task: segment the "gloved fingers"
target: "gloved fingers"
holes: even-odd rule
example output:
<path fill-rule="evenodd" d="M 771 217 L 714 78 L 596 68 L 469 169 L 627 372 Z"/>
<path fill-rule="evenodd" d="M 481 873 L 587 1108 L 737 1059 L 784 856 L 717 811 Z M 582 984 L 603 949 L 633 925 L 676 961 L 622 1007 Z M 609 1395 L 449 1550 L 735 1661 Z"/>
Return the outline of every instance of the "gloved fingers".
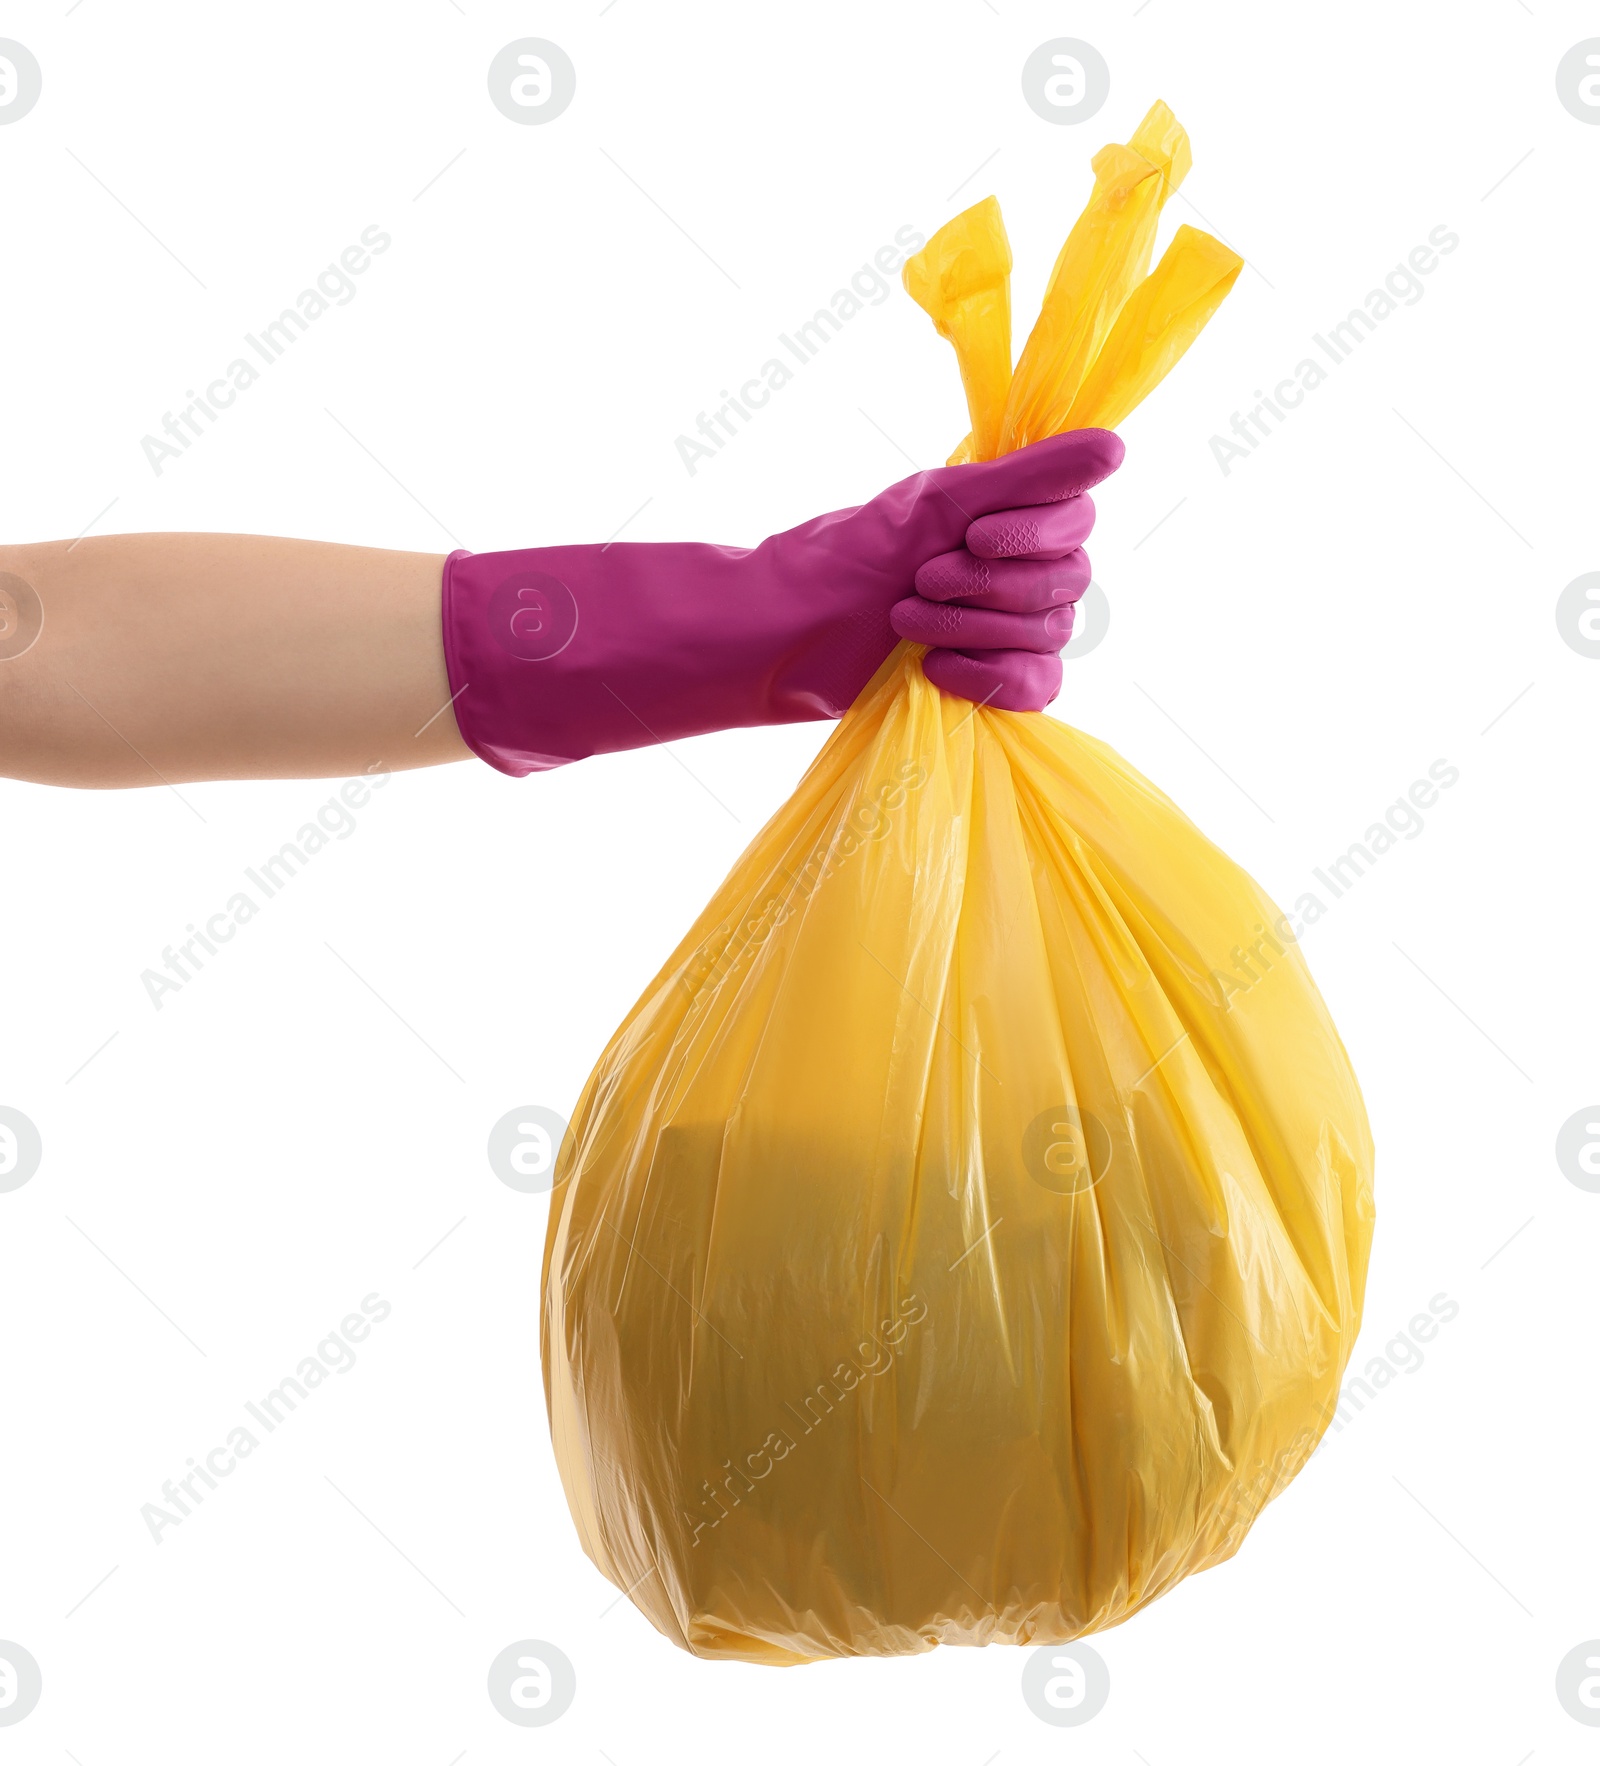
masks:
<path fill-rule="evenodd" d="M 969 522 L 987 513 L 1052 503 L 1079 496 L 1107 477 L 1121 465 L 1125 450 L 1122 442 L 1111 430 L 1083 429 L 1052 437 L 992 460 L 934 469 L 922 476 L 952 499 Z"/>
<path fill-rule="evenodd" d="M 934 647 L 974 651 L 1025 651 L 1047 654 L 1058 653 L 1071 637 L 1074 609 L 1070 604 L 1038 612 L 1007 612 L 934 603 L 913 595 L 891 608 L 891 625 L 899 637 Z"/>
<path fill-rule="evenodd" d="M 923 671 L 929 682 L 942 691 L 995 709 L 1011 711 L 1041 711 L 1058 695 L 1062 679 L 1062 664 L 1059 656 L 1022 651 L 988 651 L 970 655 L 958 650 L 934 649 L 923 657 Z"/>
<path fill-rule="evenodd" d="M 1060 502 L 991 512 L 972 522 L 966 532 L 966 547 L 979 559 L 1016 558 L 1046 559 L 1062 557 L 1080 547 L 1093 527 L 1095 506 L 1086 494 Z"/>
<path fill-rule="evenodd" d="M 1009 512 L 1032 511 L 1037 521 L 1039 508 L 1077 498 L 1121 464 L 1123 443 L 1109 430 L 1079 430 L 1038 442 L 995 460 L 927 470 L 899 482 L 858 508 L 838 511 L 772 539 L 772 543 L 791 546 L 824 543 L 859 561 L 871 561 L 886 574 L 910 573 L 924 558 L 961 547 L 972 524 L 990 513 Z M 1030 549 L 1053 555 L 1071 549 L 1059 539 L 1064 529 L 1051 525 L 1047 547 Z M 1085 501 L 1073 519 L 1093 516 Z M 1018 545 L 1016 554 L 1031 550 Z"/>
<path fill-rule="evenodd" d="M 1091 568 L 1087 554 L 1079 549 L 1058 560 L 989 560 L 977 558 L 963 548 L 927 560 L 916 572 L 914 583 L 917 594 L 930 601 L 1019 613 L 1035 612 L 1079 600 L 1090 582 Z"/>

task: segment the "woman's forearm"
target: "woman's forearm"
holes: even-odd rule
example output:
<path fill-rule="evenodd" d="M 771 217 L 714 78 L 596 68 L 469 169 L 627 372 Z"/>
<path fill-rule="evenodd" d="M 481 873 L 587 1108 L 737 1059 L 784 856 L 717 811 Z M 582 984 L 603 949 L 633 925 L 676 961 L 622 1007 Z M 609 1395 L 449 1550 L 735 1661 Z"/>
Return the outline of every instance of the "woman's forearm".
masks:
<path fill-rule="evenodd" d="M 996 459 L 917 472 L 859 506 L 816 517 L 749 548 L 673 542 L 558 545 L 456 557 L 446 577 L 442 556 L 230 535 L 136 535 L 0 548 L 0 775 L 54 785 L 105 787 L 394 771 L 477 756 L 511 775 L 713 731 L 841 716 L 902 639 L 922 647 L 924 675 L 938 689 L 1000 712 L 1041 711 L 1062 685 L 1061 651 L 1091 573 L 1082 546 L 1095 516 L 1087 491 L 1117 469 L 1124 450 L 1114 433 L 1089 428 L 1050 438 Z"/>
<path fill-rule="evenodd" d="M 451 710 L 440 630 L 440 556 L 250 536 L 180 534 L 119 536 L 0 548 L 0 775 L 58 785 L 121 787 L 207 779 L 333 776 L 381 766 L 394 771 L 470 757 Z M 32 592 L 43 617 L 38 638 L 20 654 L 13 654 L 28 636 Z M 23 630 L 6 638 L 5 608 L 19 602 Z"/>

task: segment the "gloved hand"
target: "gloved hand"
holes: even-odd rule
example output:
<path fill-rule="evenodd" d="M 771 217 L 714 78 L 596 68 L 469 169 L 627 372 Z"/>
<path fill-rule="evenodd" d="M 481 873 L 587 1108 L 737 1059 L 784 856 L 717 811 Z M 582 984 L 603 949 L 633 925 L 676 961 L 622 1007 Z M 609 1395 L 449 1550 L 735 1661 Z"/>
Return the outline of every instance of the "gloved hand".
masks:
<path fill-rule="evenodd" d="M 1089 563 L 1080 549 L 1094 518 L 1087 491 L 1122 463 L 1123 443 L 1109 431 L 1089 429 L 1052 438 L 992 461 L 929 470 L 902 481 L 859 508 L 826 514 L 748 550 L 700 544 L 612 544 L 449 556 L 442 587 L 445 652 L 458 727 L 474 753 L 516 776 L 586 757 L 714 730 L 840 716 L 875 672 L 899 636 L 930 646 L 923 670 L 939 689 L 1005 710 L 1039 710 L 1057 695 L 1075 602 L 1089 582 Z"/>

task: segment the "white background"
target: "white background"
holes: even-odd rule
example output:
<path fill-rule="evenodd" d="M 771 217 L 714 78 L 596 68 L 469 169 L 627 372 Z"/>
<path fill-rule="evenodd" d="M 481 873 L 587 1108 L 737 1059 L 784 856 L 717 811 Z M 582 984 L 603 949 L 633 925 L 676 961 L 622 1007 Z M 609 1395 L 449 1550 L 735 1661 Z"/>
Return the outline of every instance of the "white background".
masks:
<path fill-rule="evenodd" d="M 1554 603 L 1570 579 L 1596 568 L 1593 317 L 1600 135 L 1557 102 L 1555 65 L 1600 14 L 1561 0 L 1323 7 L 954 0 L 823 6 L 280 0 L 269 8 L 12 0 L 0 22 L 43 66 L 42 101 L 0 136 L 6 351 L 0 533 L 19 542 L 116 530 L 251 530 L 442 552 L 627 536 L 749 542 L 941 460 L 966 427 L 953 360 L 900 289 L 864 312 L 721 454 L 690 477 L 673 442 L 907 223 L 924 232 L 993 189 L 1012 232 L 1019 336 L 1089 185 L 1088 158 L 1164 96 L 1193 134 L 1196 167 L 1171 216 L 1223 232 L 1251 264 L 1190 357 L 1126 425 L 1127 467 L 1098 497 L 1095 569 L 1115 608 L 1109 638 L 1071 667 L 1055 713 L 1113 742 L 1288 905 L 1439 758 L 1461 779 L 1304 940 L 1365 1087 L 1379 1150 L 1379 1221 L 1359 1370 L 1442 1293 L 1460 1312 L 1273 1504 L 1239 1554 L 1101 1639 L 1111 1700 L 1085 1728 L 1049 1729 L 1021 1701 L 1022 1651 L 994 1649 L 778 1671 L 696 1661 L 672 1649 L 582 1558 L 551 1460 L 537 1365 L 537 1284 L 546 1202 L 501 1185 L 483 1152 L 490 1125 L 525 1103 L 567 1112 L 612 1027 L 824 737 L 820 725 L 708 738 L 515 783 L 478 764 L 395 776 L 333 844 L 158 1013 L 139 977 L 330 797 L 330 782 L 81 793 L 2 783 L 6 938 L 0 1098 L 39 1124 L 44 1165 L 0 1204 L 1 1630 L 40 1660 L 45 1697 L 2 1744 L 16 1762 L 391 1761 L 905 1758 L 974 1766 L 990 1761 L 1593 1760 L 1600 1739 L 1557 1704 L 1556 1664 L 1600 1629 L 1595 1493 L 1600 1202 L 1557 1169 L 1557 1129 L 1598 1096 L 1593 910 L 1599 666 L 1561 642 Z M 374 222 L 394 245 L 223 420 L 157 478 L 139 441 Z M 203 1507 L 154 1545 L 139 1512 L 374 1290 L 393 1316 Z M 1224 475 L 1210 443 L 1440 224 L 1461 244 L 1289 420 Z M 576 1665 L 577 1700 L 551 1728 L 508 1726 L 483 1690 L 491 1657 L 523 1637 L 555 1642 Z M 493 53 L 528 34 L 556 40 L 577 65 L 577 99 L 548 127 L 514 126 L 487 99 Z M 1022 101 L 1022 61 L 1058 35 L 1088 39 L 1111 66 L 1110 100 L 1081 125 L 1047 124 Z"/>

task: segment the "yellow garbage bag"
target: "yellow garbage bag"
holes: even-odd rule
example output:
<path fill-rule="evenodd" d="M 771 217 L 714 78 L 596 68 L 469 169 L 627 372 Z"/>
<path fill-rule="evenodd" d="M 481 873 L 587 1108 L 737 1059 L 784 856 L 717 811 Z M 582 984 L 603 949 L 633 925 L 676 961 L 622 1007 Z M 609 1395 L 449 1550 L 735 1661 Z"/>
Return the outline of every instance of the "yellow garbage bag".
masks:
<path fill-rule="evenodd" d="M 1191 1572 L 1223 1560 L 1312 1451 L 1331 1412 L 1359 1322 L 1372 1224 L 1370 1133 L 1346 1054 L 1278 908 L 1158 790 L 1102 743 L 1045 715 L 1001 713 L 939 695 L 902 645 L 835 729 L 788 804 L 763 829 L 616 1033 L 586 1086 L 557 1166 L 543 1270 L 543 1363 L 553 1445 L 586 1552 L 671 1641 L 698 1655 L 780 1664 L 962 1644 L 1059 1642 L 1119 1622 Z M 1011 378 L 1004 231 L 992 200 L 956 219 L 906 268 L 906 283 L 960 353 L 977 453 L 1119 420 L 1168 370 L 1239 273 L 1237 257 L 1186 227 L 1147 277 L 1157 212 L 1189 161 L 1184 133 L 1159 104 L 1132 141 L 1097 155 L 1095 193 L 1058 262 L 1039 322 Z"/>

